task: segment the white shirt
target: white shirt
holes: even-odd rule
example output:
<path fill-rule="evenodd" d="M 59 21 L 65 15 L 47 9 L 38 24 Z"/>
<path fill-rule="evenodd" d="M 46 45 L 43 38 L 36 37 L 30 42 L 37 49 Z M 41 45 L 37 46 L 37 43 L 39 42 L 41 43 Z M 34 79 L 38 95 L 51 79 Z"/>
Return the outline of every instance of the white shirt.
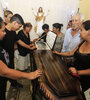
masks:
<path fill-rule="evenodd" d="M 62 47 L 62 52 L 66 52 L 71 51 L 75 48 L 76 48 L 76 47 L 80 42 L 81 38 L 80 40 L 80 29 L 78 32 L 75 36 L 72 36 L 72 28 L 69 28 L 66 32 L 64 39 L 63 48 Z"/>
<path fill-rule="evenodd" d="M 56 34 L 50 31 L 47 33 L 46 42 L 50 48 L 51 50 L 53 46 L 56 38 Z"/>

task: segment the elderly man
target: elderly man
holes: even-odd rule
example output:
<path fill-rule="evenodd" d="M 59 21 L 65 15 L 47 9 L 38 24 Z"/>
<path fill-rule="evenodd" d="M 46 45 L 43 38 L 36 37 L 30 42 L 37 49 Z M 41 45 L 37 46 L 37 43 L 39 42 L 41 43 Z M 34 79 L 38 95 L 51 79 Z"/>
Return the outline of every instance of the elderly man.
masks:
<path fill-rule="evenodd" d="M 66 52 L 71 51 L 79 44 L 81 40 L 80 37 L 80 26 L 82 23 L 84 18 L 82 18 L 84 17 L 79 14 L 74 14 L 76 15 L 72 16 L 72 27 L 67 30 L 65 36 L 63 45 L 62 52 Z"/>

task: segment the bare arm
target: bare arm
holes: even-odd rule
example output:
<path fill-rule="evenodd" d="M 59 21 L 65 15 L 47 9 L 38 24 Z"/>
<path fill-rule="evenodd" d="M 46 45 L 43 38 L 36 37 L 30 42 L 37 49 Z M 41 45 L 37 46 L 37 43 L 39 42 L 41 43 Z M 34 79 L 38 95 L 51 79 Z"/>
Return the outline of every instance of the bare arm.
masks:
<path fill-rule="evenodd" d="M 81 75 L 79 76 L 84 75 L 90 75 L 90 69 L 80 70 L 75 69 L 77 68 L 71 67 L 70 66 L 69 70 L 71 73 Z"/>
<path fill-rule="evenodd" d="M 23 78 L 30 79 L 30 80 L 34 79 L 38 77 L 42 74 L 42 71 L 41 70 L 37 70 L 33 72 L 29 73 L 26 73 L 22 72 L 12 69 L 8 68 L 6 64 L 4 64 L 0 59 L 0 76 L 7 77 L 13 79 L 17 79 L 15 80 Z"/>
<path fill-rule="evenodd" d="M 90 69 L 85 69 L 87 70 L 78 70 L 78 75 L 90 75 Z"/>
<path fill-rule="evenodd" d="M 73 51 L 60 53 L 56 51 L 54 51 L 52 52 L 58 55 L 65 56 L 73 56 L 78 47 L 78 45 Z"/>
<path fill-rule="evenodd" d="M 18 40 L 18 42 L 17 40 L 18 44 L 28 49 L 32 50 L 36 48 L 36 46 L 34 45 L 28 45 L 23 42 L 24 41 Z"/>

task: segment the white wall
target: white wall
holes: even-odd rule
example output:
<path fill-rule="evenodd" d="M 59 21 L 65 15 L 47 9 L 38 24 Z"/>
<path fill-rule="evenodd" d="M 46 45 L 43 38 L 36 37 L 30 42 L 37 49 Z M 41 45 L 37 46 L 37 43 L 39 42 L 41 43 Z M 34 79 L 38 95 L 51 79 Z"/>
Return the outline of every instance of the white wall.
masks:
<path fill-rule="evenodd" d="M 33 11 L 37 11 L 37 10 L 40 6 L 43 7 L 44 11 L 47 12 L 49 8 L 50 11 L 47 17 L 46 18 L 45 24 L 46 23 L 48 23 L 50 25 L 50 29 L 52 29 L 52 24 L 56 22 L 63 23 L 64 25 L 63 29 L 62 30 L 63 33 L 65 33 L 66 28 L 67 24 L 67 20 L 69 17 L 71 13 L 71 12 L 76 11 L 77 11 L 78 7 L 78 4 L 79 0 L 3 0 L 5 4 L 6 1 L 7 7 L 7 8 L 14 12 L 14 13 L 18 13 L 24 18 L 25 22 L 31 22 L 34 27 L 35 26 L 35 17 L 32 12 L 32 8 L 35 10 Z M 35 38 L 34 28 L 33 26 L 32 32 L 31 30 L 31 35 L 32 39 Z"/>

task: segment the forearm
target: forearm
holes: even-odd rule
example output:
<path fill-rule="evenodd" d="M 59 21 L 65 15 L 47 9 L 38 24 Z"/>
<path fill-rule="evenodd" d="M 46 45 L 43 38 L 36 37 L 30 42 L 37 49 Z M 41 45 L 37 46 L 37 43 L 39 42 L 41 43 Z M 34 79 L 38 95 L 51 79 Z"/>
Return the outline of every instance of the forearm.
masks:
<path fill-rule="evenodd" d="M 87 70 L 78 70 L 78 75 L 90 75 L 90 69 L 85 69 Z"/>
<path fill-rule="evenodd" d="M 63 53 L 65 52 L 61 53 L 58 52 L 58 55 L 65 56 L 73 56 L 73 53 L 69 52 L 67 52 Z"/>
<path fill-rule="evenodd" d="M 13 69 L 8 68 L 6 64 L 4 64 L 1 60 L 0 63 L 0 76 L 6 77 L 14 79 L 27 78 L 28 78 L 28 73 L 21 72 Z"/>
<path fill-rule="evenodd" d="M 33 72 L 27 73 L 22 72 L 12 69 L 8 68 L 6 64 L 4 64 L 1 60 L 0 63 L 0 76 L 10 78 L 15 79 L 15 80 L 24 78 L 27 79 L 31 80 L 37 78 L 38 76 L 39 78 L 42 73 L 42 71 L 41 70 L 37 70 Z"/>
<path fill-rule="evenodd" d="M 24 47 L 28 49 L 30 49 L 30 46 L 24 43 L 23 41 L 19 40 L 18 39 L 19 46 L 20 44 L 23 48 Z"/>
<path fill-rule="evenodd" d="M 18 79 L 27 78 L 28 80 L 28 73 L 21 72 L 16 70 L 7 68 L 7 69 L 2 72 L 5 73 L 1 75 L 4 77 L 6 77 L 17 80 Z"/>

